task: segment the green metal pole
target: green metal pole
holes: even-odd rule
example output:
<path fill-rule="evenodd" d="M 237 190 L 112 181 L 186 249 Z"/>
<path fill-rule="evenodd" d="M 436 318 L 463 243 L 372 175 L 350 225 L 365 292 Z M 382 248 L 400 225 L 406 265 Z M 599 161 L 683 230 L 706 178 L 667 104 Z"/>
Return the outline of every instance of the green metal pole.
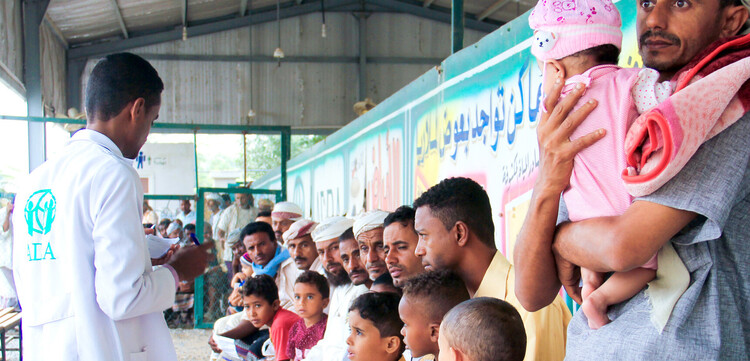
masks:
<path fill-rule="evenodd" d="M 287 162 L 290 158 L 291 144 L 291 127 L 287 127 L 281 131 L 281 187 L 283 201 L 288 199 L 287 188 Z"/>
<path fill-rule="evenodd" d="M 194 328 L 206 328 L 204 320 L 204 298 L 205 293 L 204 286 L 204 276 L 202 275 L 195 279 L 194 296 Z M 204 190 L 200 188 L 197 188 L 196 209 L 197 214 L 196 221 L 196 236 L 202 245 L 205 240 L 203 236 L 205 227 L 204 224 Z"/>
<path fill-rule="evenodd" d="M 198 174 L 199 170 L 198 168 L 197 147 L 197 130 L 194 130 L 194 157 L 195 177 L 195 186 L 196 194 L 199 187 L 199 183 L 198 178 L 199 180 Z"/>
<path fill-rule="evenodd" d="M 452 6 L 451 11 L 452 19 L 451 23 L 452 29 L 451 46 L 452 44 L 452 53 L 456 53 L 463 48 L 464 26 L 464 0 L 452 0 Z"/>

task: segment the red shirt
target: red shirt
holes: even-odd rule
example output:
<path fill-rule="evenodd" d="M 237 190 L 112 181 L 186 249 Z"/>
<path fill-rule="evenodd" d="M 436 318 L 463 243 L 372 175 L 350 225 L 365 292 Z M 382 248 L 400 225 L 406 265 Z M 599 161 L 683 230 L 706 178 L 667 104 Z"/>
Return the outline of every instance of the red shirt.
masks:
<path fill-rule="evenodd" d="M 293 325 L 300 319 L 299 316 L 292 312 L 282 308 L 279 309 L 274 316 L 270 329 L 270 336 L 275 352 L 275 359 L 279 361 L 292 359 L 293 355 L 289 355 L 287 351 L 289 339 L 289 332 Z"/>

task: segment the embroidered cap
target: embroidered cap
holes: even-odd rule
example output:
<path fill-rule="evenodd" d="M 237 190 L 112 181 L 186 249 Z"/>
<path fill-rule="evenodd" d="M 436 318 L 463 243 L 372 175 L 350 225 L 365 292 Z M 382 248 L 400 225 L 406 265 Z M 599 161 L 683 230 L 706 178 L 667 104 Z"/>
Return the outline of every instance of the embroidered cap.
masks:
<path fill-rule="evenodd" d="M 529 17 L 529 25 L 535 31 L 532 41 L 531 52 L 538 60 L 543 61 L 553 59 L 560 59 L 587 49 L 606 44 L 613 44 L 620 50 L 622 41 L 621 20 L 619 12 L 611 0 L 539 0 Z"/>

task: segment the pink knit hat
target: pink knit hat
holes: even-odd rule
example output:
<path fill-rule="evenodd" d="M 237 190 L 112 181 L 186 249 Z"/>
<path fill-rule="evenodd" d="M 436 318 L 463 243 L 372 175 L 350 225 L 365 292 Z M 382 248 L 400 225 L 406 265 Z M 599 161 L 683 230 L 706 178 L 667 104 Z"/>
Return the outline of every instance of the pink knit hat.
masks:
<path fill-rule="evenodd" d="M 621 20 L 619 12 L 611 0 L 540 0 L 529 16 L 529 26 L 535 30 L 531 50 L 532 54 L 539 60 L 560 59 L 587 49 L 606 44 L 613 44 L 620 50 L 622 41 Z"/>

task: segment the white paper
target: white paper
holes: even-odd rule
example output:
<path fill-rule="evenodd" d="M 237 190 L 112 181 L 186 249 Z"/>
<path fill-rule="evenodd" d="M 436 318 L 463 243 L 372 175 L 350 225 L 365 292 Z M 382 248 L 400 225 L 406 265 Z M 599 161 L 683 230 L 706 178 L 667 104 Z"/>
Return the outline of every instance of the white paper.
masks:
<path fill-rule="evenodd" d="M 155 259 L 162 258 L 168 251 L 171 246 L 179 242 L 180 238 L 162 238 L 158 236 L 152 235 L 146 235 L 150 257 L 150 258 Z"/>
<path fill-rule="evenodd" d="M 237 352 L 235 345 L 235 340 L 230 338 L 214 334 L 213 338 L 218 348 L 222 350 L 222 356 L 228 356 L 236 358 L 241 359 L 241 358 Z"/>

